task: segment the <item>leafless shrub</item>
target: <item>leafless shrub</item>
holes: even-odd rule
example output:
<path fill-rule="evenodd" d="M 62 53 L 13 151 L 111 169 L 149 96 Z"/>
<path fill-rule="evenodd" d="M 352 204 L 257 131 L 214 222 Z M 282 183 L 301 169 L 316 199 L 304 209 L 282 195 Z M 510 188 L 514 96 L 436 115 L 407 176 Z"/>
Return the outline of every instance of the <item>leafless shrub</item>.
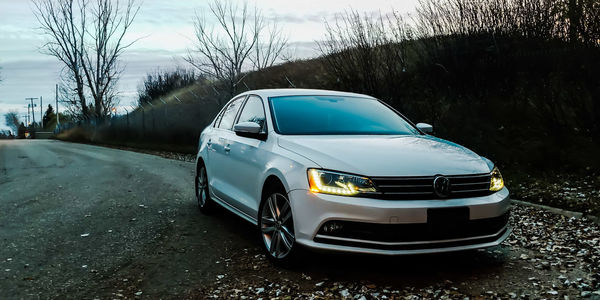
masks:
<path fill-rule="evenodd" d="M 138 90 L 138 104 L 143 105 L 158 99 L 163 96 L 177 89 L 191 85 L 197 82 L 200 78 L 194 71 L 181 68 L 178 68 L 173 71 L 166 71 L 162 72 L 157 70 L 157 71 L 147 74 L 142 84 Z"/>
<path fill-rule="evenodd" d="M 416 24 L 419 32 L 428 37 L 455 35 L 463 36 L 468 35 L 475 35 L 484 33 L 515 37 L 533 38 L 546 41 L 556 39 L 593 45 L 600 45 L 600 2 L 593 0 L 421 0 L 417 8 Z"/>
<path fill-rule="evenodd" d="M 334 23 L 326 23 L 326 29 L 327 35 L 325 41 L 319 42 L 318 46 L 328 70 L 333 74 L 340 88 L 368 93 L 391 101 L 399 92 L 398 87 L 404 76 L 407 66 L 407 44 L 412 40 L 412 31 L 397 11 L 390 15 L 362 15 L 354 10 L 337 15 Z"/>

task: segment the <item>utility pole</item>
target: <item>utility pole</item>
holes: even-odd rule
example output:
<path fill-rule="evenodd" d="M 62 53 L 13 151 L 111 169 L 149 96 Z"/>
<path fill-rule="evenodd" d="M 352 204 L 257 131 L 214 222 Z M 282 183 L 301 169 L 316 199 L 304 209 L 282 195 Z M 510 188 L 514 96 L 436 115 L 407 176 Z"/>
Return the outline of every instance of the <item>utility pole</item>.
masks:
<path fill-rule="evenodd" d="M 25 98 L 26 101 L 30 101 L 31 103 L 31 111 L 32 119 L 32 123 L 35 124 L 35 118 L 34 107 L 37 105 L 34 105 L 33 100 L 37 100 L 39 98 Z"/>
<path fill-rule="evenodd" d="M 30 126 L 29 125 L 30 109 L 30 104 L 27 104 L 27 110 L 28 108 L 26 122 L 26 127 Z"/>
<path fill-rule="evenodd" d="M 43 107 L 42 96 L 40 96 L 40 118 L 41 128 L 44 128 L 43 117 Z"/>
<path fill-rule="evenodd" d="M 57 124 L 57 128 L 60 124 L 59 117 L 58 98 L 58 84 L 56 84 L 55 87 L 55 92 L 56 108 L 56 112 Z"/>

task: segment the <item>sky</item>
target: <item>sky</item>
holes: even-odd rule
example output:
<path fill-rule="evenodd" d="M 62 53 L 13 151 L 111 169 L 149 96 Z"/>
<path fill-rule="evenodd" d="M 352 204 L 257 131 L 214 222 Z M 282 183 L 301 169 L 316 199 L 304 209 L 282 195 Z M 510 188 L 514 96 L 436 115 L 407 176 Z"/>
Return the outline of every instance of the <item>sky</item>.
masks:
<path fill-rule="evenodd" d="M 27 115 L 26 97 L 42 97 L 44 108 L 49 102 L 54 106 L 54 91 L 63 67 L 55 58 L 42 53 L 41 48 L 47 40 L 39 31 L 37 21 L 32 12 L 32 3 L 27 0 L 0 0 L 0 93 L 0 130 L 6 129 L 3 115 L 8 111 L 17 111 L 20 116 Z M 182 58 L 193 43 L 194 30 L 193 23 L 196 14 L 207 15 L 208 0 L 144 0 L 138 16 L 126 37 L 129 40 L 140 39 L 123 54 L 121 61 L 124 71 L 118 84 L 121 105 L 129 105 L 136 101 L 137 89 L 146 74 L 158 70 L 171 70 L 177 67 L 190 67 Z M 314 43 L 325 38 L 325 21 L 334 19 L 336 14 L 352 9 L 364 13 L 388 12 L 396 10 L 402 13 L 411 13 L 417 0 L 298 0 L 294 1 L 282 0 L 249 0 L 249 5 L 256 5 L 268 21 L 277 22 L 289 37 L 291 50 L 295 58 L 306 58 L 319 56 Z M 39 120 L 40 108 L 36 107 L 36 120 Z"/>

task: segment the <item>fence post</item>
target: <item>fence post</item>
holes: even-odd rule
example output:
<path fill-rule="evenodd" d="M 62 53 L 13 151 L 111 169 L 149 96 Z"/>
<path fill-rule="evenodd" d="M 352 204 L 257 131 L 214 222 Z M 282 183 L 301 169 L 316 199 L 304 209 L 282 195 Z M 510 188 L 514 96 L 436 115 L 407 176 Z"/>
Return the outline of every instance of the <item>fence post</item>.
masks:
<path fill-rule="evenodd" d="M 142 106 L 142 139 L 145 135 L 145 110 Z"/>

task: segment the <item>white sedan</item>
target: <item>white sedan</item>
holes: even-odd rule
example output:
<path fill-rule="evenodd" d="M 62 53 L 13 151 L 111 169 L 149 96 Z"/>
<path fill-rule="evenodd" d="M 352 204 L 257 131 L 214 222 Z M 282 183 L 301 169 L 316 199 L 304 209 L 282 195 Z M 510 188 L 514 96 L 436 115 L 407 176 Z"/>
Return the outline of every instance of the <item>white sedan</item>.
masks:
<path fill-rule="evenodd" d="M 497 246 L 512 232 L 508 224 L 510 200 L 500 172 L 491 161 L 457 144 L 431 136 L 432 126 L 422 123 L 416 125 L 385 103 L 367 95 L 321 90 L 289 89 L 251 90 L 240 94 L 227 103 L 211 124 L 201 133 L 197 157 L 196 180 L 196 196 L 201 211 L 207 213 L 217 203 L 258 227 L 260 240 L 268 256 L 275 262 L 286 263 L 293 261 L 302 247 L 314 249 L 392 255 L 443 252 Z"/>

